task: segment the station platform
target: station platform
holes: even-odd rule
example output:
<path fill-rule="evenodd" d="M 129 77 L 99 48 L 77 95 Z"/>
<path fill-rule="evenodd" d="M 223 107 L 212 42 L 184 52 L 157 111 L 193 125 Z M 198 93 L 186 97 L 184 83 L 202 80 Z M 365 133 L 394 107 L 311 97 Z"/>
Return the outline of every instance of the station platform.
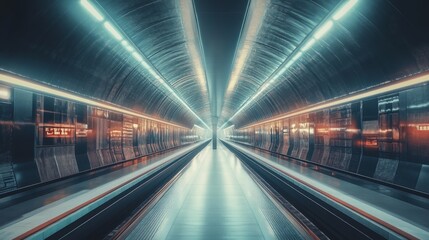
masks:
<path fill-rule="evenodd" d="M 46 186 L 36 187 L 27 191 L 0 198 L 0 239 L 10 239 L 21 238 L 29 236 L 36 238 L 43 239 L 57 229 L 60 228 L 70 220 L 69 218 L 76 218 L 95 208 L 110 199 L 114 197 L 153 170 L 184 155 L 197 147 L 207 143 L 207 140 L 177 149 L 174 149 L 166 152 L 144 157 L 129 161 L 107 168 L 94 171 L 88 175 L 76 176 L 60 182 L 51 184 Z"/>
<path fill-rule="evenodd" d="M 144 215 L 135 219 L 122 234 L 120 238 L 133 239 L 220 239 L 224 238 L 245 239 L 316 239 L 310 231 L 285 210 L 260 187 L 241 160 L 223 144 L 219 143 L 218 150 L 213 150 L 209 144 L 191 160 L 181 171 L 180 175 Z M 227 141 L 233 148 L 274 169 L 292 180 L 296 185 L 338 209 L 386 238 L 429 239 L 429 225 L 427 218 L 429 211 L 429 199 L 360 178 L 328 170 L 292 159 L 270 155 L 266 152 Z M 39 239 L 44 239 L 73 220 L 82 216 L 114 197 L 155 169 L 207 143 L 205 141 L 165 153 L 129 162 L 86 178 L 73 178 L 61 184 L 55 184 L 48 190 L 29 189 L 22 197 L 14 198 L 14 194 L 0 199 L 0 239 L 19 239 L 29 237 Z"/>
<path fill-rule="evenodd" d="M 290 158 L 275 156 L 265 151 L 228 141 L 227 142 L 235 149 L 261 162 L 270 166 L 283 174 L 289 178 L 298 186 L 311 192 L 317 197 L 343 211 L 353 218 L 366 225 L 387 238 L 389 237 L 384 231 L 387 229 L 396 233 L 400 236 L 410 239 L 429 239 L 429 199 L 371 181 L 320 167 Z"/>
<path fill-rule="evenodd" d="M 183 173 L 143 219 L 138 220 L 128 232 L 127 239 L 218 239 L 228 237 L 238 239 L 272 239 L 276 238 L 301 239 L 312 239 L 309 232 L 291 216 L 282 212 L 269 196 L 263 192 L 249 175 L 238 158 L 223 145 L 219 143 L 219 148 L 213 151 L 209 144 L 183 169 Z M 2 199 L 2 205 L 0 212 L 4 216 L 0 223 L 0 238 L 5 239 L 19 239 L 26 235 L 36 239 L 43 239 L 49 236 L 57 228 L 63 227 L 65 223 L 61 223 L 61 219 L 77 218 L 79 211 L 88 211 L 97 207 L 96 203 L 100 201 L 106 201 L 114 194 L 113 189 L 123 188 L 125 183 L 154 169 L 159 166 L 204 144 L 203 142 L 141 161 L 81 182 L 72 183 L 55 189 L 46 194 L 34 195 L 25 199 L 12 200 Z"/>
<path fill-rule="evenodd" d="M 183 174 L 147 214 L 136 222 L 126 233 L 125 239 L 262 239 L 313 239 L 311 235 L 293 218 L 281 212 L 271 199 L 259 188 L 244 168 L 240 160 L 222 144 L 218 144 L 218 150 L 213 150 L 209 145 L 193 160 Z"/>

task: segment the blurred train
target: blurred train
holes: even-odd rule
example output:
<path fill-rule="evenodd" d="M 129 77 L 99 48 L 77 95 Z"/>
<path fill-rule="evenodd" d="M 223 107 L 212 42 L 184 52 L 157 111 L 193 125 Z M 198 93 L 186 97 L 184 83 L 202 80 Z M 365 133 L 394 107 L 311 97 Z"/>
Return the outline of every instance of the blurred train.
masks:
<path fill-rule="evenodd" d="M 262 124 L 254 124 L 242 127 L 237 129 L 233 126 L 224 130 L 224 137 L 230 140 L 283 155 L 356 174 L 421 192 L 429 193 L 429 86 L 424 85 L 390 94 L 362 100 L 334 107 Z"/>
<path fill-rule="evenodd" d="M 202 139 L 203 134 L 199 128 L 190 129 L 167 123 L 137 117 L 75 102 L 4 85 L 0 85 L 0 192 L 5 192 L 31 185 L 56 179 L 151 154 L 196 142 Z"/>

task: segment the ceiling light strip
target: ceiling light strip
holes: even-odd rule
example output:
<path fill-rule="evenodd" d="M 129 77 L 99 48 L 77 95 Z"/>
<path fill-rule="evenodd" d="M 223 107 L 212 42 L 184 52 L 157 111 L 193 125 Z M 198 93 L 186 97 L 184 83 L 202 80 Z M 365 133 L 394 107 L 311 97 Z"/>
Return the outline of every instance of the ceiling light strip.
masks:
<path fill-rule="evenodd" d="M 100 12 L 90 3 L 86 0 L 81 0 L 81 3 L 91 14 L 92 15 L 97 19 L 95 20 L 102 21 L 104 20 L 104 18 Z"/>
<path fill-rule="evenodd" d="M 202 56 L 200 50 L 201 49 L 199 36 L 197 34 L 198 31 L 196 23 L 196 18 L 194 12 L 194 8 L 193 1 L 183 0 L 178 3 L 181 11 L 182 21 L 187 43 L 188 51 L 189 54 L 193 63 L 194 71 L 201 87 L 204 92 L 208 92 L 207 87 L 206 75 L 204 69 L 201 57 Z"/>
<path fill-rule="evenodd" d="M 78 102 L 97 107 L 117 112 L 147 119 L 178 127 L 189 129 L 183 126 L 162 120 L 155 118 L 121 107 L 116 106 L 112 104 L 109 104 L 79 96 L 79 95 L 71 93 L 67 91 L 58 89 L 54 87 L 36 83 L 18 76 L 13 75 L 10 73 L 6 73 L 0 72 L 0 82 L 6 84 L 28 90 L 49 95 Z"/>
<path fill-rule="evenodd" d="M 113 23 L 106 20 L 99 9 L 93 5 L 90 1 L 86 0 L 81 0 L 81 5 L 95 18 L 100 22 L 102 22 L 105 28 L 116 40 L 120 41 L 121 44 L 131 55 L 137 61 L 157 80 L 170 92 L 178 99 L 180 103 L 184 105 L 190 112 L 210 130 L 212 130 L 185 102 L 171 87 L 168 83 L 157 70 L 153 67 L 148 59 L 134 46 L 133 42 L 128 39 L 125 34 L 121 34 L 120 28 L 115 27 Z M 122 39 L 127 38 L 127 41 Z"/>
<path fill-rule="evenodd" d="M 335 100 L 324 102 L 295 111 L 287 114 L 283 114 L 279 116 L 266 120 L 248 125 L 242 128 L 252 127 L 258 125 L 276 121 L 287 118 L 303 114 L 314 112 L 320 110 L 345 104 L 358 101 L 372 97 L 382 94 L 386 94 L 394 92 L 399 90 L 403 90 L 414 87 L 418 85 L 425 84 L 429 83 L 429 71 L 424 73 L 420 74 L 409 77 L 402 80 L 392 82 L 384 84 L 381 86 L 374 87 L 370 89 L 344 97 Z"/>
<path fill-rule="evenodd" d="M 204 130 L 204 128 L 203 128 L 198 125 L 194 124 L 193 128 L 196 128 Z"/>
<path fill-rule="evenodd" d="M 228 95 L 232 93 L 246 64 L 247 59 L 250 55 L 256 41 L 257 36 L 262 25 L 265 15 L 268 3 L 268 1 L 264 0 L 254 0 L 248 2 L 246 9 L 244 20 L 241 28 L 236 50 L 234 54 L 234 64 L 229 78 L 227 90 L 226 92 Z"/>
<path fill-rule="evenodd" d="M 355 6 L 358 0 L 348 0 L 347 2 L 336 8 L 333 13 L 329 15 L 323 23 L 319 24 L 319 26 L 310 33 L 304 40 L 294 51 L 283 63 L 261 86 L 253 97 L 247 99 L 245 103 L 240 108 L 230 119 L 223 124 L 221 128 L 223 128 L 227 124 L 244 109 L 259 96 L 262 92 L 266 90 L 270 84 L 274 83 L 281 75 L 301 57 L 303 53 L 311 48 L 317 40 L 319 40 L 325 36 L 334 25 L 334 23 L 340 19 Z"/>

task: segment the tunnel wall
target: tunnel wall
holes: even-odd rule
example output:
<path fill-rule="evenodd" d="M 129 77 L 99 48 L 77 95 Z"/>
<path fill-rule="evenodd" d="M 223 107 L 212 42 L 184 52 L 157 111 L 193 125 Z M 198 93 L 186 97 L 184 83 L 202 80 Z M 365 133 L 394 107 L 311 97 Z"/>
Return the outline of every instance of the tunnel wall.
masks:
<path fill-rule="evenodd" d="M 125 114 L 83 104 L 4 85 L 0 85 L 0 193 L 9 191 L 35 184 L 50 181 L 82 172 L 121 162 L 199 141 L 201 137 L 196 130 L 179 127 L 147 119 L 130 116 Z"/>
<path fill-rule="evenodd" d="M 232 128 L 225 130 L 225 135 L 228 139 L 280 154 L 316 163 L 325 166 L 364 176 L 419 191 L 429 193 L 429 139 L 429 86 L 423 85 L 406 90 L 346 104 L 277 121 L 255 126 L 236 129 Z"/>

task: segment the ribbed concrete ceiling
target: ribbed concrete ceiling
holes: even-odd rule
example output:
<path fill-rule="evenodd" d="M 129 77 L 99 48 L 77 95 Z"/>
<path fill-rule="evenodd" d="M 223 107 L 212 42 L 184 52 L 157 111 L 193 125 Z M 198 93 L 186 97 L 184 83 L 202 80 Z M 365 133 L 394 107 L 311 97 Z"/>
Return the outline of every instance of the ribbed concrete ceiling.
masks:
<path fill-rule="evenodd" d="M 0 68 L 88 96 L 111 102 L 191 127 L 195 124 L 202 125 L 193 114 L 189 111 L 130 55 L 112 35 L 84 9 L 78 0 L 68 1 L 2 1 L 0 9 L 0 21 L 2 32 L 0 40 Z M 173 0 L 163 1 L 154 0 L 136 1 L 123 1 L 101 0 L 97 2 L 92 1 L 100 10 L 107 20 L 112 21 L 146 58 L 175 91 L 201 119 L 210 125 L 211 117 L 208 92 L 196 19 L 191 0 L 177 1 Z"/>
<path fill-rule="evenodd" d="M 417 1 L 359 0 L 353 10 L 335 24 L 326 36 L 319 40 L 308 50 L 265 91 L 238 114 L 226 126 L 234 124 L 238 127 L 313 104 L 341 96 L 389 81 L 427 70 L 429 66 L 429 32 L 427 28 L 429 18 L 426 12 L 429 6 L 428 1 Z M 238 50 L 251 47 L 243 69 L 238 76 L 238 80 L 231 92 L 227 94 L 220 124 L 229 119 L 260 89 L 262 85 L 300 44 L 302 40 L 338 6 L 348 1 L 327 0 L 319 1 L 291 1 L 272 0 L 262 2 L 268 5 L 260 27 L 253 42 L 247 41 L 240 45 Z"/>
<path fill-rule="evenodd" d="M 136 45 L 179 95 L 197 114 L 201 118 L 209 125 L 211 120 L 209 97 L 203 61 L 202 48 L 200 42 L 197 21 L 192 0 L 147 1 L 135 0 L 122 1 L 114 0 L 98 0 L 99 3 L 117 24 Z M 150 103 L 156 105 L 167 96 L 159 96 L 159 98 Z"/>
<path fill-rule="evenodd" d="M 229 119 L 252 97 L 316 27 L 337 7 L 347 1 L 335 0 L 250 0 L 223 1 L 199 0 L 98 0 L 95 4 L 100 7 L 108 19 L 113 21 L 184 101 L 209 125 L 219 116 L 219 126 Z M 0 1 L 0 68 L 85 95 L 114 103 L 191 127 L 201 122 L 187 109 L 123 48 L 77 1 L 31 0 Z M 230 124 L 240 126 L 322 101 L 330 99 L 429 69 L 429 34 L 427 30 L 429 2 L 425 0 L 404 1 L 400 0 L 359 0 L 354 9 L 334 25 L 327 35 L 320 39 L 277 79 L 267 90 L 233 118 Z M 193 8 L 196 4 L 196 14 Z"/>

